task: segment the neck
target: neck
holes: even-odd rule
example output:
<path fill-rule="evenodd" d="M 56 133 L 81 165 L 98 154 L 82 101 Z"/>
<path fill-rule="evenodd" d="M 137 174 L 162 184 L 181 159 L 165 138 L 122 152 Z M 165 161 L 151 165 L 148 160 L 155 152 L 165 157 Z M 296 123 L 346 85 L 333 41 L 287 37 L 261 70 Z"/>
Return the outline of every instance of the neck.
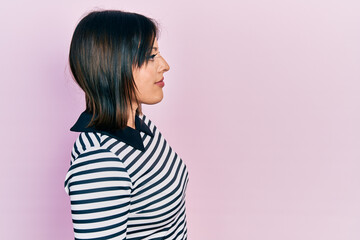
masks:
<path fill-rule="evenodd" d="M 127 126 L 131 127 L 131 128 L 135 129 L 135 119 L 136 111 L 138 106 L 137 105 L 133 105 L 133 106 L 132 110 L 130 107 L 129 113 L 129 117 L 128 119 Z"/>

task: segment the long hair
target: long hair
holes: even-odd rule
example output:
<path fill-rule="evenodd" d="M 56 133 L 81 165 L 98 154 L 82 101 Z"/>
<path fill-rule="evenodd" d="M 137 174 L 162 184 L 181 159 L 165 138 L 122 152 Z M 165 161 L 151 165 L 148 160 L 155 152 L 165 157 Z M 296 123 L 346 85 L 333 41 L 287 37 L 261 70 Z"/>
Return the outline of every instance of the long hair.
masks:
<path fill-rule="evenodd" d="M 136 114 L 142 114 L 141 107 L 136 95 L 136 85 L 134 80 L 132 71 L 134 67 L 140 67 L 148 62 L 155 39 L 158 35 L 158 30 L 157 23 L 152 19 L 139 14 L 115 10 L 104 10 L 102 11 L 93 11 L 86 15 L 78 24 L 74 32 L 71 42 L 69 56 L 69 63 L 73 77 L 82 90 L 85 92 L 86 104 L 86 111 L 92 113 L 92 119 L 87 127 L 93 126 L 100 130 L 122 129 L 126 127 L 133 102 L 135 100 L 138 106 Z"/>

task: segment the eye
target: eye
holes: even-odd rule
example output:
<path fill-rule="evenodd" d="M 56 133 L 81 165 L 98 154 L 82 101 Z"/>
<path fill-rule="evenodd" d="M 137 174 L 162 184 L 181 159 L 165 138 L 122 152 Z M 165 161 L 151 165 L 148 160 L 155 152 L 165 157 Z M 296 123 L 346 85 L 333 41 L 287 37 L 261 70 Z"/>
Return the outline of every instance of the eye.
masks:
<path fill-rule="evenodd" d="M 159 54 L 157 53 L 152 55 L 151 55 L 147 58 L 150 60 L 154 60 L 154 58 Z"/>

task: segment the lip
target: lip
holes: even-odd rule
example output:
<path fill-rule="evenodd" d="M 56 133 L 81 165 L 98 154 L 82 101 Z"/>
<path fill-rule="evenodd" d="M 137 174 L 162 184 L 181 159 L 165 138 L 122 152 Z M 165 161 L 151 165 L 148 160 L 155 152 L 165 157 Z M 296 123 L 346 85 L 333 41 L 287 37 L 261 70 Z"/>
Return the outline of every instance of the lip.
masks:
<path fill-rule="evenodd" d="M 164 76 L 160 81 L 159 81 L 155 83 L 163 82 L 164 78 Z"/>
<path fill-rule="evenodd" d="M 164 78 L 164 76 L 161 80 L 155 83 L 157 85 L 160 87 L 164 87 L 165 83 L 163 82 Z"/>

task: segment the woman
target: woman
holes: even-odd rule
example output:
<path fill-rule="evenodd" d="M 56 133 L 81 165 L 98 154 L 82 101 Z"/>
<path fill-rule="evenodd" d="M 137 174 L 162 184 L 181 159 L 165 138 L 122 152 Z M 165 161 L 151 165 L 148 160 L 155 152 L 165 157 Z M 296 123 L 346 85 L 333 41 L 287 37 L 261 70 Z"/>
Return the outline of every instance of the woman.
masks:
<path fill-rule="evenodd" d="M 85 93 L 86 108 L 70 131 L 80 132 L 71 152 L 71 165 L 65 179 L 65 189 L 71 200 L 71 210 L 74 228 L 75 239 L 187 239 L 187 233 L 185 209 L 185 192 L 188 180 L 188 173 L 184 163 L 168 144 L 152 121 L 141 112 L 141 104 L 156 104 L 162 100 L 164 83 L 163 74 L 169 70 L 169 65 L 160 54 L 157 40 L 158 30 L 154 21 L 140 14 L 117 11 L 95 11 L 90 13 L 81 20 L 75 29 L 70 47 L 69 62 L 74 79 Z"/>

